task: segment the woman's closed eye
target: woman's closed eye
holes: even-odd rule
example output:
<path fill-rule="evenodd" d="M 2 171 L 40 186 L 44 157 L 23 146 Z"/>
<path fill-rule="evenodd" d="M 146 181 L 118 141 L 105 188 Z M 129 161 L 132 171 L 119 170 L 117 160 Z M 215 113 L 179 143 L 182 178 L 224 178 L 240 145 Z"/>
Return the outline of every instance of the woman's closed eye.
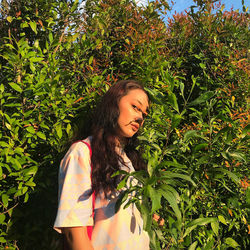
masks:
<path fill-rule="evenodd" d="M 136 111 L 141 112 L 141 109 L 136 106 L 137 105 L 132 105 L 132 106 Z"/>
<path fill-rule="evenodd" d="M 135 112 L 141 112 L 143 117 L 143 119 L 145 119 L 147 115 L 147 113 L 144 113 L 140 108 L 135 105 L 132 105 L 133 109 L 137 111 Z"/>

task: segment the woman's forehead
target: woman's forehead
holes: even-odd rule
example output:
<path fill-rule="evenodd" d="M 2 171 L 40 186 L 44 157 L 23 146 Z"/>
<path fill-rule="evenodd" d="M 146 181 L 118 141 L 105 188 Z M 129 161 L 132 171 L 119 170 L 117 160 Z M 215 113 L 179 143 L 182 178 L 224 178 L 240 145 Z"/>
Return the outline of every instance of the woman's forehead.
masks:
<path fill-rule="evenodd" d="M 141 105 L 145 110 L 145 111 L 148 110 L 149 106 L 148 99 L 148 97 L 144 90 L 140 89 L 133 89 L 129 91 L 126 96 L 125 95 L 127 101 L 134 101 Z"/>

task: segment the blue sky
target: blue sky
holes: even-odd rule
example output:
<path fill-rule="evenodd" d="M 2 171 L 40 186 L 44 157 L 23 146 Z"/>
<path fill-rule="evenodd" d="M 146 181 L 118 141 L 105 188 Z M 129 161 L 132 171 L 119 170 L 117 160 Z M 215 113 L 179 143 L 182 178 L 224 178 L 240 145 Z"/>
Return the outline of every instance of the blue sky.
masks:
<path fill-rule="evenodd" d="M 171 12 L 171 14 L 174 14 L 175 10 L 177 13 L 181 12 L 189 7 L 194 4 L 193 0 L 174 0 L 175 4 L 173 9 Z M 221 3 L 225 5 L 225 10 L 230 10 L 233 6 L 233 9 L 238 9 L 242 10 L 242 0 L 221 0 Z M 245 0 L 245 6 L 250 8 L 250 0 Z"/>
<path fill-rule="evenodd" d="M 193 0 L 173 0 L 175 3 L 170 15 L 174 14 L 175 10 L 178 14 L 186 9 L 187 9 L 194 4 Z M 233 9 L 238 9 L 242 10 L 242 0 L 221 0 L 221 3 L 225 5 L 225 10 L 230 10 L 233 6 Z M 135 0 L 138 5 L 146 5 L 148 4 L 148 0 Z M 245 4 L 245 6 L 250 8 L 250 0 L 244 0 Z M 84 0 L 79 0 L 79 2 L 82 2 Z M 168 0 L 168 2 L 171 2 L 171 0 Z"/>
<path fill-rule="evenodd" d="M 169 13 L 168 13 L 167 17 L 171 17 L 175 12 L 179 13 L 183 11 L 193 5 L 195 5 L 193 1 L 194 0 L 173 0 L 175 4 L 174 5 L 172 11 Z M 225 5 L 225 6 L 224 10 L 228 10 L 228 11 L 233 7 L 234 10 L 239 9 L 241 12 L 242 10 L 242 0 L 221 0 L 221 3 Z M 144 5 L 144 6 L 148 4 L 148 0 L 135 0 L 135 2 L 139 5 Z M 244 0 L 245 6 L 250 9 L 250 0 Z M 83 0 L 79 0 L 79 2 L 83 2 L 84 5 L 84 1 Z M 171 2 L 171 0 L 168 0 L 168 2 Z M 149 2 L 151 1 L 153 0 L 149 0 Z"/>

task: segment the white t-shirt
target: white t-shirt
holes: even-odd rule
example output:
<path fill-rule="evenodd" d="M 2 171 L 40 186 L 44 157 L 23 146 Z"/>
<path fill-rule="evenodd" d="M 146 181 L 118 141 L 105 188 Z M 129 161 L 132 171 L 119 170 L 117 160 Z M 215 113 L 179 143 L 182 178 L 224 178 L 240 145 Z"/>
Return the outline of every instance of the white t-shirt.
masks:
<path fill-rule="evenodd" d="M 58 232 L 62 232 L 60 228 L 65 227 L 88 226 L 93 225 L 93 230 L 91 242 L 95 250 L 113 249 L 118 250 L 125 250 L 134 249 L 149 250 L 149 239 L 148 235 L 143 229 L 143 222 L 140 213 L 134 204 L 132 204 L 124 210 L 122 205 L 117 213 L 115 213 L 115 205 L 118 197 L 117 192 L 106 199 L 103 193 L 96 195 L 94 213 L 94 220 L 92 217 L 92 198 L 89 194 L 91 190 L 91 162 L 89 148 L 84 142 L 77 142 L 72 145 L 61 162 L 59 174 L 59 201 L 58 210 L 54 227 Z M 129 172 L 134 171 L 131 161 L 123 154 L 127 167 L 124 166 L 120 168 Z M 134 182 L 133 177 L 129 177 L 128 182 Z M 85 141 L 90 144 L 89 137 Z"/>

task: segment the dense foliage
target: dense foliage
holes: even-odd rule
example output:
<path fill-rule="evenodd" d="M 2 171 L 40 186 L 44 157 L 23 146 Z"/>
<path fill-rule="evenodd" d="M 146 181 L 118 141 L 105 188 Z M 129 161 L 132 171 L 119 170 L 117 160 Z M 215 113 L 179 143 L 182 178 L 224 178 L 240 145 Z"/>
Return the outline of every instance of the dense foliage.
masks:
<path fill-rule="evenodd" d="M 249 45 L 249 15 L 243 4 L 242 11 L 224 11 L 222 6 L 209 0 L 198 1 L 188 12 L 176 14 L 167 20 L 169 5 L 165 0 L 152 1 L 145 7 L 140 7 L 130 0 L 86 0 L 84 11 L 78 1 L 14 0 L 2 2 L 0 18 L 0 148 L 0 247 L 11 249 L 60 249 L 60 238 L 52 229 L 57 203 L 57 171 L 59 162 L 67 148 L 66 143 L 77 128 L 86 120 L 90 110 L 109 86 L 118 80 L 134 78 L 143 82 L 152 99 L 151 110 L 140 139 L 145 148 L 144 156 L 148 163 L 148 171 L 135 173 L 135 177 L 142 183 L 142 187 L 135 187 L 123 193 L 123 202 L 130 191 L 137 191 L 137 196 L 131 201 L 136 203 L 143 215 L 146 229 L 150 233 L 152 249 L 246 249 L 249 244 L 249 224 L 250 196 L 248 159 L 249 149 L 249 101 L 248 96 L 249 60 L 247 56 Z M 154 213 L 165 220 L 163 226 L 152 219 Z"/>

